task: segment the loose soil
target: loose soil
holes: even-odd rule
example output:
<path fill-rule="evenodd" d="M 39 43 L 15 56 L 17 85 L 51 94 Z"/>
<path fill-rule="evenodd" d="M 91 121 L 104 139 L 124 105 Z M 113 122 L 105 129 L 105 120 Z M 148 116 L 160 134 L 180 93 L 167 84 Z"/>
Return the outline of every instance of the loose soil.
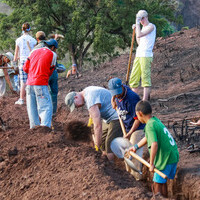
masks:
<path fill-rule="evenodd" d="M 119 77 L 125 82 L 129 54 L 124 54 L 96 68 L 82 72 L 82 77 L 78 78 L 79 79 L 70 77 L 67 81 L 63 76 L 59 78 L 58 110 L 57 115 L 53 119 L 53 129 L 36 128 L 32 130 L 29 129 L 29 122 L 25 105 L 19 106 L 14 104 L 18 96 L 10 94 L 0 100 L 0 117 L 3 119 L 6 130 L 0 129 L 0 199 L 10 200 L 12 199 L 21 200 L 40 199 L 44 200 L 81 199 L 103 200 L 114 199 L 121 199 L 125 200 L 136 199 L 151 199 L 152 195 L 150 187 L 152 176 L 145 166 L 143 169 L 144 175 L 144 181 L 136 181 L 129 173 L 125 171 L 123 162 L 116 159 L 116 163 L 111 163 L 104 157 L 94 150 L 91 140 L 91 134 L 92 130 L 87 127 L 88 113 L 85 107 L 70 113 L 64 103 L 64 97 L 70 91 L 74 90 L 79 91 L 88 86 L 93 85 L 107 87 L 107 82 L 110 77 Z M 189 153 L 188 146 L 193 146 L 198 149 L 199 143 L 200 131 L 188 125 L 191 120 L 196 120 L 200 115 L 200 83 L 199 79 L 200 71 L 200 30 L 196 28 L 192 29 L 178 32 L 166 38 L 157 38 L 154 52 L 154 59 L 152 67 L 152 86 L 151 101 L 155 115 L 160 118 L 174 135 L 178 145 L 180 154 L 180 161 L 178 167 L 176 178 L 168 183 L 169 194 L 170 198 L 177 199 L 200 199 L 200 152 Z M 148 160 L 148 154 L 144 158 Z M 142 97 L 142 88 L 140 94 Z"/>

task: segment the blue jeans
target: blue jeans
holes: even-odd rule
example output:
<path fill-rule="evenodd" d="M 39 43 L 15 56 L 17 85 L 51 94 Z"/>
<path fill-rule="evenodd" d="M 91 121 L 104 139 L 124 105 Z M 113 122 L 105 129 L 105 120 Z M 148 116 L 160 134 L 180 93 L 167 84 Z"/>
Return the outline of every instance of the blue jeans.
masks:
<path fill-rule="evenodd" d="M 57 103 L 58 87 L 58 75 L 57 70 L 54 70 L 52 74 L 49 79 L 50 92 L 53 105 L 53 114 L 55 114 L 57 110 Z"/>
<path fill-rule="evenodd" d="M 51 98 L 48 90 L 48 86 L 31 85 L 27 85 L 26 88 L 26 94 L 27 108 L 30 126 L 30 128 L 34 128 L 34 127 L 39 125 L 42 126 L 46 126 L 51 128 L 52 112 L 53 110 Z M 41 123 L 40 121 L 41 118 Z"/>

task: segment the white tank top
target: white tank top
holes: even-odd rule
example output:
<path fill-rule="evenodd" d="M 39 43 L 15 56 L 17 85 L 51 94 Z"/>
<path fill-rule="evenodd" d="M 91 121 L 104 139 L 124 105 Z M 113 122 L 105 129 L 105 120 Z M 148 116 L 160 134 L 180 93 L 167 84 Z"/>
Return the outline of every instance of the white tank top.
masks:
<path fill-rule="evenodd" d="M 30 50 L 27 44 L 27 40 L 29 43 L 32 51 L 33 47 L 37 44 L 37 42 L 34 38 L 27 34 L 24 34 L 16 40 L 16 45 L 19 46 L 19 51 L 20 61 L 25 60 L 26 60 L 29 55 L 30 51 Z"/>
<path fill-rule="evenodd" d="M 141 31 L 143 31 L 149 27 L 149 26 L 153 25 L 154 27 L 153 31 L 146 35 L 140 38 L 140 43 L 138 47 L 137 48 L 136 53 L 136 57 L 153 57 L 153 53 L 152 51 L 154 46 L 156 35 L 156 26 L 154 24 L 150 23 L 147 26 L 143 27 Z"/>

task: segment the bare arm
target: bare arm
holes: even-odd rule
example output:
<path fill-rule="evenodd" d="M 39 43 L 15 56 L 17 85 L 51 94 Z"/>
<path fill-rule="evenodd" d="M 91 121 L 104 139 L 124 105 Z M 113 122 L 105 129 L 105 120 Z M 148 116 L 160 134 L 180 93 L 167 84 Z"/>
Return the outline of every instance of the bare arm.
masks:
<path fill-rule="evenodd" d="M 139 120 L 135 120 L 129 132 L 127 133 L 126 138 L 129 138 L 132 134 L 135 130 L 136 131 L 140 124 L 140 121 Z"/>
<path fill-rule="evenodd" d="M 111 101 L 112 108 L 116 110 L 117 109 L 117 105 L 115 99 L 116 96 L 112 96 Z"/>
<path fill-rule="evenodd" d="M 139 148 L 140 148 L 146 144 L 147 144 L 147 140 L 145 136 L 144 138 L 139 141 L 137 145 L 138 147 Z M 130 151 L 136 152 L 136 150 L 137 150 L 134 146 L 130 148 Z"/>
<path fill-rule="evenodd" d="M 95 145 L 99 148 L 101 144 L 102 136 L 102 124 L 100 114 L 99 106 L 100 105 L 97 104 L 93 105 L 91 108 L 90 106 L 89 113 L 93 121 L 94 129 L 94 141 Z"/>
<path fill-rule="evenodd" d="M 158 147 L 158 143 L 157 142 L 153 142 L 151 145 L 150 160 L 150 169 L 148 170 L 153 171 L 154 167 L 154 161 L 157 151 Z"/>
<path fill-rule="evenodd" d="M 19 51 L 19 46 L 17 44 L 15 48 L 14 60 L 13 60 L 15 63 L 18 59 Z"/>
<path fill-rule="evenodd" d="M 146 30 L 142 31 L 141 32 L 140 24 L 136 24 L 136 38 L 138 45 L 140 42 L 140 38 L 150 33 L 154 30 L 154 26 L 152 25 L 149 26 Z"/>
<path fill-rule="evenodd" d="M 14 91 L 11 83 L 7 69 L 3 69 L 4 75 L 5 75 L 5 79 L 8 84 L 11 91 Z"/>

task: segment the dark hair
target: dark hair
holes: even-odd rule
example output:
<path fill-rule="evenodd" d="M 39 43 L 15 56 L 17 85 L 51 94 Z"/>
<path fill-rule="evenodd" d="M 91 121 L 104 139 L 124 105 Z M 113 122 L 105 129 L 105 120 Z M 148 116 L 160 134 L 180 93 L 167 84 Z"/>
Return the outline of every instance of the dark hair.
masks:
<path fill-rule="evenodd" d="M 28 24 L 27 22 L 22 25 L 22 30 L 25 32 L 29 32 L 30 31 L 30 27 L 29 22 Z"/>
<path fill-rule="evenodd" d="M 151 114 L 152 113 L 152 109 L 150 103 L 148 101 L 143 100 L 139 101 L 136 105 L 136 109 L 135 107 L 136 112 L 140 112 L 139 111 L 143 113 L 145 115 Z"/>
<path fill-rule="evenodd" d="M 40 35 L 37 39 L 41 41 L 46 39 L 47 38 L 43 35 Z"/>

